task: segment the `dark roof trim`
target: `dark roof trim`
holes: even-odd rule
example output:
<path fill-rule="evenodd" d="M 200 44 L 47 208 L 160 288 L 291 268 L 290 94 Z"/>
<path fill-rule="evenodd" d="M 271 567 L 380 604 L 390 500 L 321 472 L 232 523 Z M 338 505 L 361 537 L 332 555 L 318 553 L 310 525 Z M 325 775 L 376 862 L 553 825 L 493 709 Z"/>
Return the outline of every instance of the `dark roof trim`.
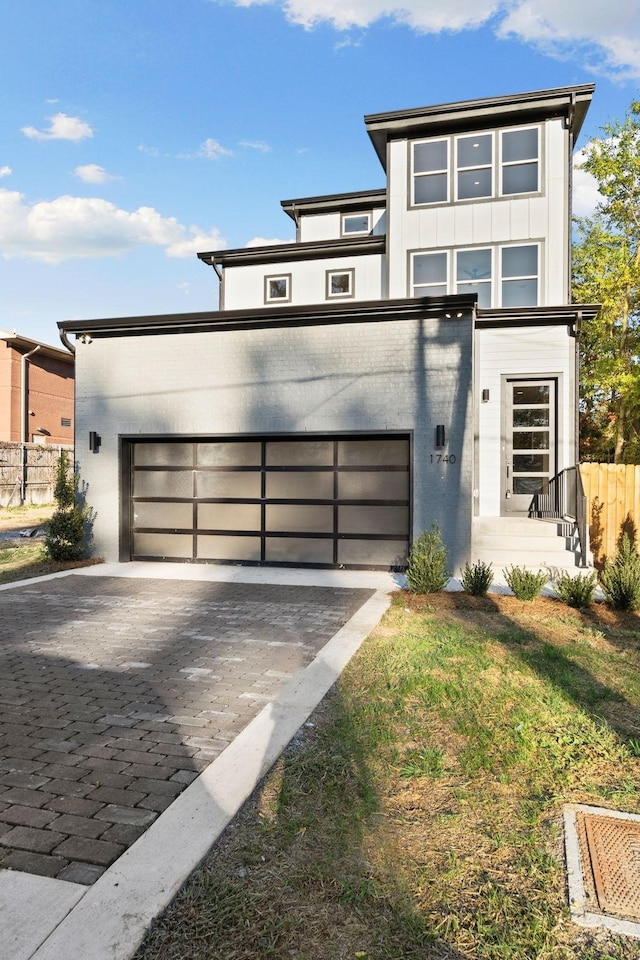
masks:
<path fill-rule="evenodd" d="M 285 213 L 296 222 L 298 214 L 315 214 L 338 211 L 343 212 L 366 210 L 386 205 L 386 189 L 378 189 L 378 190 L 364 191 L 287 200 L 281 201 L 281 205 Z"/>
<path fill-rule="evenodd" d="M 575 140 L 578 136 L 595 88 L 595 84 L 584 84 L 571 87 L 556 88 L 539 91 L 463 101 L 391 112 L 367 115 L 364 119 L 366 127 L 382 166 L 386 171 L 386 145 L 388 140 L 450 133 L 492 125 L 522 124 L 556 116 L 565 117 L 572 128 Z"/>
<path fill-rule="evenodd" d="M 323 259 L 339 256 L 357 256 L 371 254 L 385 253 L 386 239 L 384 235 L 367 235 L 344 238 L 300 243 L 275 244 L 263 246 L 202 253 L 197 254 L 198 258 L 211 266 L 218 265 L 226 267 L 276 263 L 304 260 Z"/>
<path fill-rule="evenodd" d="M 478 309 L 476 315 L 476 327 L 480 329 L 485 328 L 567 325 L 580 327 L 582 320 L 589 320 L 594 318 L 600 310 L 600 306 L 592 304 L 572 304 L 568 306 L 491 309 Z"/>
<path fill-rule="evenodd" d="M 64 321 L 58 324 L 59 328 L 78 337 L 89 335 L 93 337 L 161 333 L 203 332 L 217 330 L 232 330 L 260 328 L 400 320 L 445 316 L 452 319 L 470 318 L 475 308 L 477 296 L 464 294 L 442 297 L 368 301 L 301 306 L 291 306 L 196 313 L 85 320 Z"/>

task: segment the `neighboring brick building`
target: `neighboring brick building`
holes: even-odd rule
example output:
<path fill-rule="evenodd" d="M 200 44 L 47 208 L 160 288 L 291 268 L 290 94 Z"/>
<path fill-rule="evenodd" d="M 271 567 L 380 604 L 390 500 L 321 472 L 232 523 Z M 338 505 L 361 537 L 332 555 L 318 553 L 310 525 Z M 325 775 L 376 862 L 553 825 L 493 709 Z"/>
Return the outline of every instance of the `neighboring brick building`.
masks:
<path fill-rule="evenodd" d="M 73 445 L 74 431 L 74 357 L 69 352 L 15 333 L 0 330 L 0 441 Z"/>

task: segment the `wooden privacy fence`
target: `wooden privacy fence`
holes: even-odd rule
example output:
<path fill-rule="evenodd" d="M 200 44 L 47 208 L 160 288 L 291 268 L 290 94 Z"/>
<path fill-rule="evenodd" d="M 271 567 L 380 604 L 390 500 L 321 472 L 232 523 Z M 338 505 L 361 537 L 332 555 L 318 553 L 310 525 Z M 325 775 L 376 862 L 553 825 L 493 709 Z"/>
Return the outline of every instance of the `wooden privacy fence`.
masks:
<path fill-rule="evenodd" d="M 613 559 L 623 533 L 628 533 L 635 541 L 640 551 L 640 465 L 586 463 L 580 464 L 580 471 L 587 500 L 587 511 L 590 533 L 590 545 L 596 567 L 602 567 L 606 558 Z"/>
<path fill-rule="evenodd" d="M 0 507 L 16 506 L 22 503 L 37 504 L 53 502 L 57 462 L 62 449 L 70 451 L 70 462 L 73 463 L 73 447 L 11 442 L 0 442 Z"/>

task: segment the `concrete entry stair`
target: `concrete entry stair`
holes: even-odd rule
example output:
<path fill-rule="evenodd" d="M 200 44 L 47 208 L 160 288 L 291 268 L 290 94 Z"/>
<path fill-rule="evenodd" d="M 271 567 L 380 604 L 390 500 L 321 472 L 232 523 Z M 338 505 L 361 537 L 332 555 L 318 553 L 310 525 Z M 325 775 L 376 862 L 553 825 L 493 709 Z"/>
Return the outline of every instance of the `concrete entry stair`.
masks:
<path fill-rule="evenodd" d="M 477 517 L 473 519 L 471 561 L 479 560 L 492 563 L 496 571 L 508 565 L 522 566 L 559 571 L 566 570 L 576 573 L 581 563 L 580 547 L 573 523 L 554 519 L 534 519 L 526 517 Z"/>

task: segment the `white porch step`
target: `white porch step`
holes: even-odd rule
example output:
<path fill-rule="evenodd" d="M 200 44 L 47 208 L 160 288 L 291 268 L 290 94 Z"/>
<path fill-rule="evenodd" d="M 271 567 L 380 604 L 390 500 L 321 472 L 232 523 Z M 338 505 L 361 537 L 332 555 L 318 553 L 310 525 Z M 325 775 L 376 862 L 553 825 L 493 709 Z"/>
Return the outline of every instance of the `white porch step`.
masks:
<path fill-rule="evenodd" d="M 482 517 L 473 519 L 471 558 L 473 562 L 480 560 L 492 564 L 495 570 L 500 570 L 508 565 L 525 566 L 529 568 L 576 571 L 580 564 L 579 544 L 573 533 L 573 524 L 555 520 L 542 520 L 527 518 Z"/>

